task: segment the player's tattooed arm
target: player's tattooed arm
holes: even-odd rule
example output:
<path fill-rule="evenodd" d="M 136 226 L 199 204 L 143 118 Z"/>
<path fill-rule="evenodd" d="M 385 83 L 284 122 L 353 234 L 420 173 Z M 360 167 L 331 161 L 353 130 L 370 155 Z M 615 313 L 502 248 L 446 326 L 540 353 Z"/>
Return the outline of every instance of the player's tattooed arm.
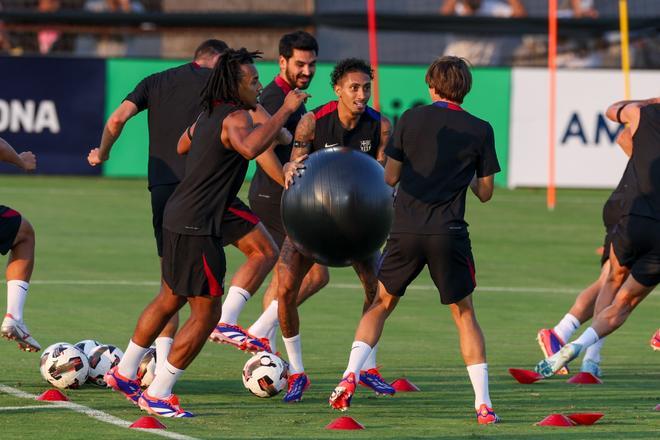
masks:
<path fill-rule="evenodd" d="M 285 188 L 294 183 L 294 177 L 299 176 L 299 170 L 304 169 L 303 161 L 306 159 L 310 151 L 315 132 L 315 118 L 313 113 L 309 112 L 302 117 L 296 128 L 290 161 L 285 164 L 283 168 L 284 172 Z"/>
<path fill-rule="evenodd" d="M 389 119 L 383 116 L 381 119 L 381 124 L 380 143 L 378 147 L 377 154 L 376 158 L 379 163 L 384 166 L 386 161 L 385 149 L 391 137 L 392 125 Z"/>

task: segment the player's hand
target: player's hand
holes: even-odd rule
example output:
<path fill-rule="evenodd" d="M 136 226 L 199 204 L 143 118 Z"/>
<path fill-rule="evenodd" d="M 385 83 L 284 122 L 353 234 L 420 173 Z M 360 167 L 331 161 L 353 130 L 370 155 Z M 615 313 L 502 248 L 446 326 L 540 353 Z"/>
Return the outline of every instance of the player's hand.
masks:
<path fill-rule="evenodd" d="M 22 166 L 23 170 L 27 172 L 36 170 L 36 156 L 30 151 L 25 151 L 27 152 L 22 152 L 18 154 L 22 162 Z"/>
<path fill-rule="evenodd" d="M 276 138 L 276 142 L 280 145 L 288 145 L 292 142 L 293 138 L 291 132 L 287 129 L 283 127 L 278 134 Z"/>
<path fill-rule="evenodd" d="M 100 150 L 99 148 L 95 148 L 90 151 L 87 158 L 88 162 L 91 166 L 96 166 L 101 164 L 105 161 L 108 160 L 109 156 L 107 155 L 103 156 L 100 154 Z"/>
<path fill-rule="evenodd" d="M 290 185 L 294 185 L 294 177 L 300 177 L 301 175 L 300 170 L 305 169 L 304 160 L 309 156 L 306 154 L 297 158 L 293 161 L 288 162 L 284 165 L 283 169 L 285 184 L 285 189 L 288 189 Z"/>
<path fill-rule="evenodd" d="M 297 88 L 290 91 L 286 96 L 282 107 L 292 113 L 296 111 L 311 95 L 307 94 Z"/>

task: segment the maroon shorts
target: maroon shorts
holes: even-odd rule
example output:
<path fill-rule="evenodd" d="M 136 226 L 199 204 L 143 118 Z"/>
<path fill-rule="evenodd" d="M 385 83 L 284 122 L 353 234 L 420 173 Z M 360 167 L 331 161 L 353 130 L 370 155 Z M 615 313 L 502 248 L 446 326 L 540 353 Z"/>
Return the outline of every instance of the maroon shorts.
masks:
<path fill-rule="evenodd" d="M 17 234 L 22 220 L 21 214 L 14 210 L 6 206 L 0 205 L 0 254 L 6 255 L 13 246 Z"/>

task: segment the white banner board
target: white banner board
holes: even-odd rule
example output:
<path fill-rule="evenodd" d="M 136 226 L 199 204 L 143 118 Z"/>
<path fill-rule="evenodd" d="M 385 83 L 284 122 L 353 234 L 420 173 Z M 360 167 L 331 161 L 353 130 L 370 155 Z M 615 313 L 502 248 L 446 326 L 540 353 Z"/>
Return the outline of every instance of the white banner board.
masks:
<path fill-rule="evenodd" d="M 604 114 L 608 105 L 623 98 L 624 80 L 620 70 L 559 70 L 557 74 L 557 95 L 555 159 L 556 163 L 555 183 L 557 187 L 572 188 L 615 188 L 625 167 L 627 158 L 615 142 L 620 125 L 606 119 Z M 548 137 L 549 75 L 546 69 L 517 68 L 512 70 L 511 135 L 510 139 L 508 181 L 509 187 L 544 187 L 548 184 L 549 142 Z M 643 99 L 654 96 L 660 96 L 660 71 L 636 71 L 631 74 L 632 99 Z"/>

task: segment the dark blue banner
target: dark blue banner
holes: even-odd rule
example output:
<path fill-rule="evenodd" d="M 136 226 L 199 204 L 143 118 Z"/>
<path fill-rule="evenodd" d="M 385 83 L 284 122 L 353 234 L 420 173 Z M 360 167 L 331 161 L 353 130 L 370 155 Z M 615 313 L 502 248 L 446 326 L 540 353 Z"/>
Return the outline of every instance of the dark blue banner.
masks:
<path fill-rule="evenodd" d="M 87 164 L 86 157 L 89 150 L 98 144 L 104 124 L 105 88 L 105 59 L 38 58 L 0 57 L 0 70 L 2 77 L 0 84 L 0 135 L 18 151 L 32 151 L 37 157 L 37 174 L 100 174 L 100 167 L 92 168 Z M 0 173 L 21 172 L 12 166 L 1 164 Z"/>

